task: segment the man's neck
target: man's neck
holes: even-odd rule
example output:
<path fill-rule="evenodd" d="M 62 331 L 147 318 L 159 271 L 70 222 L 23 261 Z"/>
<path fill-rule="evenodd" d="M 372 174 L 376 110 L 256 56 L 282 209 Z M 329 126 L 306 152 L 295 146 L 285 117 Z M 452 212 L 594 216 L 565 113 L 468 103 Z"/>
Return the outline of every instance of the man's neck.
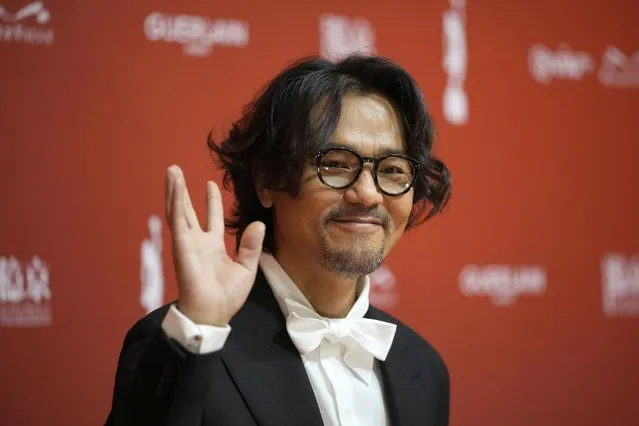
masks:
<path fill-rule="evenodd" d="M 357 279 L 340 277 L 329 272 L 316 261 L 310 261 L 301 254 L 297 255 L 283 251 L 279 251 L 274 257 L 294 283 L 304 295 L 319 315 L 329 318 L 344 318 L 350 311 L 357 298 Z"/>

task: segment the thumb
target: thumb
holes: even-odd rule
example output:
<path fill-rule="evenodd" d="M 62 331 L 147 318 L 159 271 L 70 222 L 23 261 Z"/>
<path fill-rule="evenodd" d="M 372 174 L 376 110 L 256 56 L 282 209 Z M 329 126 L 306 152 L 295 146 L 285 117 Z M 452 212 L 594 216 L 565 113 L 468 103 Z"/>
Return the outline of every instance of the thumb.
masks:
<path fill-rule="evenodd" d="M 259 260 L 262 250 L 262 246 L 265 235 L 265 225 L 261 222 L 252 222 L 244 231 L 241 238 L 238 252 L 237 263 L 242 265 L 251 272 L 256 271 Z"/>

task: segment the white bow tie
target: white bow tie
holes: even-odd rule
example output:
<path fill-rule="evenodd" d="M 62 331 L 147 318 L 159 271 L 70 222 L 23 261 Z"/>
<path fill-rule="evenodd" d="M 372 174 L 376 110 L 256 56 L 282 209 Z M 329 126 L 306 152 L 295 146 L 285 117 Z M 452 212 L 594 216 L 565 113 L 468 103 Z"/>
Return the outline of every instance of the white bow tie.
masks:
<path fill-rule="evenodd" d="M 381 321 L 367 318 L 357 318 L 331 319 L 323 318 L 310 308 L 290 299 L 285 300 L 291 314 L 287 317 L 287 330 L 293 342 L 301 354 L 306 354 L 316 349 L 324 339 L 332 343 L 342 343 L 346 345 L 347 351 L 343 360 L 349 365 L 349 352 L 357 351 L 357 349 L 362 349 L 381 361 L 385 360 L 391 347 L 397 325 Z"/>

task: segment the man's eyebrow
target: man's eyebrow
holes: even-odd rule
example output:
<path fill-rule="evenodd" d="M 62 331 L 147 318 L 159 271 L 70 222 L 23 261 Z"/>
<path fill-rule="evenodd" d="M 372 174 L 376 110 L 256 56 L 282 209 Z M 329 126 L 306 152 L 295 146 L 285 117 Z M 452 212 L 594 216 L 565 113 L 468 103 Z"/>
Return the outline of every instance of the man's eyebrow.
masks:
<path fill-rule="evenodd" d="M 387 147 L 383 147 L 378 151 L 378 156 L 395 154 L 402 155 L 406 155 L 406 150 L 402 149 Z M 359 151 L 348 145 L 339 143 L 334 141 L 325 143 L 322 147 L 322 149 L 341 148 L 346 148 L 351 149 L 359 153 Z"/>

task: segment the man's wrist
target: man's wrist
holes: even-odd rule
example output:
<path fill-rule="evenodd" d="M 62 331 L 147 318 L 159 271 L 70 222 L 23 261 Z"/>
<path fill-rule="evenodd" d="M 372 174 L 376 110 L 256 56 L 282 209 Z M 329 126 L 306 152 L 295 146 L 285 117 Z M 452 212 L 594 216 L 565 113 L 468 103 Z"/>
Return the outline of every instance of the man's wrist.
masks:
<path fill-rule="evenodd" d="M 221 318 L 210 314 L 209 310 L 204 310 L 187 306 L 186 307 L 184 303 L 176 302 L 175 306 L 177 310 L 191 320 L 194 324 L 211 326 L 223 328 L 229 324 L 229 319 Z"/>

